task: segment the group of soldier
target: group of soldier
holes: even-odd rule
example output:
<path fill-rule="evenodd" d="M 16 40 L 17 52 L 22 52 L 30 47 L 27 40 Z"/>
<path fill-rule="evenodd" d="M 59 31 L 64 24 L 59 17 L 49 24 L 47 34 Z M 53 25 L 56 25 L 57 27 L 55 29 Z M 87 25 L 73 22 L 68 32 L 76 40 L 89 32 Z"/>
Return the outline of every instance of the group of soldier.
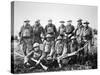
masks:
<path fill-rule="evenodd" d="M 25 25 L 22 26 L 20 31 L 19 34 L 20 40 L 20 44 L 24 45 L 23 46 L 23 52 L 25 56 L 24 60 L 24 64 L 28 65 L 32 64 L 30 65 L 34 64 L 29 62 L 33 60 L 33 59 L 36 60 L 35 63 L 35 65 L 37 65 L 41 63 L 43 61 L 50 60 L 59 59 L 58 64 L 59 62 L 59 67 L 61 67 L 61 63 L 60 65 L 61 60 L 63 60 L 63 56 L 64 57 L 68 54 L 72 53 L 83 47 L 84 47 L 83 51 L 79 53 L 78 59 L 80 59 L 81 56 L 84 56 L 85 57 L 92 53 L 91 51 L 91 47 L 93 43 L 93 34 L 92 29 L 89 25 L 89 22 L 88 21 L 84 21 L 84 23 L 82 19 L 78 19 L 77 22 L 77 28 L 75 28 L 72 24 L 72 20 L 68 20 L 67 23 L 67 25 L 65 25 L 65 21 L 60 21 L 61 25 L 60 24 L 58 31 L 56 28 L 57 24 L 56 26 L 53 24 L 51 18 L 49 21 L 48 19 L 48 24 L 47 24 L 44 29 L 40 23 L 40 20 L 36 20 L 35 23 L 35 25 L 31 26 L 30 24 L 30 20 L 23 21 L 25 22 Z M 85 48 L 84 46 L 87 42 L 87 46 Z M 42 46 L 42 47 L 39 46 L 43 45 Z"/>

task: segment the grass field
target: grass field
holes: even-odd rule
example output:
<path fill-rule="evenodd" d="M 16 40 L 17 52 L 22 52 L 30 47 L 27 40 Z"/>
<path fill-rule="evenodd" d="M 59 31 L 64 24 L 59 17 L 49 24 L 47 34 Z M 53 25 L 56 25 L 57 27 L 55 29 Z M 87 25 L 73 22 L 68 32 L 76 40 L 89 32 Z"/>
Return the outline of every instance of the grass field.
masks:
<path fill-rule="evenodd" d="M 46 72 L 51 71 L 63 71 L 76 70 L 83 70 L 92 69 L 96 69 L 97 67 L 97 40 L 96 38 L 94 46 L 90 49 L 92 49 L 92 52 L 93 50 L 96 55 L 92 56 L 94 57 L 92 61 L 88 64 L 81 65 L 79 64 L 74 64 L 76 63 L 72 64 L 65 63 L 61 69 L 57 68 L 53 68 L 47 71 Z M 14 64 L 13 62 L 14 66 L 14 73 L 26 73 L 39 72 L 45 72 L 45 71 L 41 68 L 37 69 L 39 68 L 35 69 L 37 68 L 34 69 L 26 68 L 23 63 L 24 60 L 23 57 L 20 56 L 16 54 L 13 54 L 15 51 L 23 56 L 23 53 L 20 48 L 15 49 L 17 48 L 12 48 L 11 52 L 12 50 L 12 57 L 14 57 Z M 17 45 L 17 44 L 12 43 L 12 45 Z M 41 46 L 42 48 L 42 45 Z M 14 46 L 15 47 L 17 46 Z M 12 47 L 13 47 L 13 46 L 12 46 Z"/>

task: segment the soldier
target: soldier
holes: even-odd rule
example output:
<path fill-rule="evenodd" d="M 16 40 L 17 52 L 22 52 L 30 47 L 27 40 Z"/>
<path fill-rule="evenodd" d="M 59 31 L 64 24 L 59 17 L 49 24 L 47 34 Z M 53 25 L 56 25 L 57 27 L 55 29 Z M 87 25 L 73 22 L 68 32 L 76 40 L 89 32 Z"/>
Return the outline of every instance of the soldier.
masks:
<path fill-rule="evenodd" d="M 82 24 L 82 19 L 78 19 L 77 22 L 77 27 L 75 31 L 75 34 L 78 45 L 78 49 L 79 49 L 84 46 L 83 38 L 83 34 L 82 36 L 84 26 Z M 84 64 L 84 56 L 83 58 L 84 53 L 83 50 L 78 54 L 77 59 L 78 60 L 77 63 L 82 64 Z"/>
<path fill-rule="evenodd" d="M 35 25 L 33 25 L 33 42 L 36 43 L 34 42 L 42 43 L 42 39 L 44 38 L 44 34 L 45 32 L 43 27 L 41 26 L 40 21 L 41 20 L 36 20 L 35 23 Z"/>
<path fill-rule="evenodd" d="M 82 19 L 77 20 L 78 24 L 77 23 L 77 27 L 75 31 L 75 35 L 77 39 L 76 39 L 78 43 L 78 47 L 80 48 L 82 44 L 82 34 L 84 26 L 82 24 Z"/>
<path fill-rule="evenodd" d="M 66 39 L 67 41 L 66 42 L 67 43 L 68 53 L 72 52 L 70 51 L 70 44 L 71 44 L 71 41 L 69 41 L 71 37 L 73 36 L 74 33 L 73 32 L 74 32 L 74 29 L 75 29 L 74 26 L 71 23 L 72 23 L 72 20 L 69 20 L 67 21 L 67 25 L 66 25 Z M 68 41 L 69 41 L 69 42 Z"/>
<path fill-rule="evenodd" d="M 49 65 L 53 65 L 51 63 L 52 61 L 51 60 L 53 59 L 54 51 L 55 53 L 54 47 L 55 45 L 53 40 L 53 36 L 51 34 L 47 34 L 46 36 L 46 40 L 44 40 L 43 45 L 43 49 L 42 54 L 37 63 L 38 64 L 42 63 L 41 62 L 50 68 L 51 66 Z"/>
<path fill-rule="evenodd" d="M 63 38 L 60 36 L 58 36 L 56 41 L 55 46 L 56 54 L 59 56 L 63 54 L 64 47 L 65 49 L 66 47 L 65 48 L 66 43 L 64 42 L 64 38 Z M 66 50 L 65 54 L 67 52 L 67 48 Z"/>
<path fill-rule="evenodd" d="M 87 56 L 92 53 L 91 48 L 93 41 L 93 31 L 91 27 L 90 29 L 89 25 L 88 27 L 89 23 L 90 22 L 86 21 L 82 24 L 84 24 L 83 34 L 83 38 L 84 42 L 88 42 L 88 44 L 84 51 L 85 52 L 85 56 L 86 54 Z"/>
<path fill-rule="evenodd" d="M 64 21 L 60 21 L 61 24 L 58 30 L 58 34 L 63 37 L 64 37 L 66 30 L 66 28 L 64 24 L 65 22 Z"/>
<path fill-rule="evenodd" d="M 32 50 L 30 50 L 32 51 L 28 53 L 26 57 L 25 63 L 28 67 L 29 65 L 34 67 L 38 64 L 38 61 L 42 54 L 42 50 L 40 50 L 40 44 L 38 43 L 34 43 L 33 46 Z M 37 62 L 33 61 L 36 60 Z"/>
<path fill-rule="evenodd" d="M 21 29 L 19 33 L 20 39 L 20 43 L 24 44 L 23 45 L 23 51 L 25 56 L 26 56 L 28 52 L 32 49 L 32 38 L 33 30 L 30 24 L 28 23 L 31 21 L 27 20 L 23 22 L 26 24 L 22 26 Z"/>
<path fill-rule="evenodd" d="M 54 47 L 55 45 L 53 40 L 53 36 L 51 34 L 47 34 L 46 37 L 46 39 L 43 43 L 43 53 L 39 61 L 44 60 L 42 59 L 47 59 L 48 61 L 49 58 L 52 59 L 55 51 Z"/>
<path fill-rule="evenodd" d="M 56 57 L 60 59 L 61 58 L 65 55 L 66 55 L 67 51 L 66 43 L 64 42 L 64 38 L 63 38 L 60 36 L 59 35 L 56 41 L 55 48 L 56 53 L 55 51 Z M 58 60 L 59 67 L 61 68 L 60 60 Z"/>
<path fill-rule="evenodd" d="M 66 29 L 66 34 L 70 37 L 71 37 L 75 28 L 74 27 L 71 23 L 72 23 L 72 20 L 68 20 L 67 22 Z"/>
<path fill-rule="evenodd" d="M 48 20 L 48 26 L 47 24 L 45 28 L 45 32 L 46 36 L 47 34 L 51 34 L 54 38 L 54 40 L 57 36 L 57 30 L 54 24 L 52 24 L 52 20 L 50 20 L 52 19 Z"/>

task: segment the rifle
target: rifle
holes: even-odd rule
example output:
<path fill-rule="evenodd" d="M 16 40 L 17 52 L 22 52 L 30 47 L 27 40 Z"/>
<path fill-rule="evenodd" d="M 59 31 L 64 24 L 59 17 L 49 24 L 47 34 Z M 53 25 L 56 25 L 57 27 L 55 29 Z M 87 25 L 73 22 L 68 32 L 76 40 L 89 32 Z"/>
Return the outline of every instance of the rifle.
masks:
<path fill-rule="evenodd" d="M 77 51 L 67 54 L 61 58 L 61 59 L 69 57 L 75 55 L 82 50 L 87 46 L 88 42 L 86 42 L 86 45 L 85 43 L 84 47 L 78 49 Z"/>
<path fill-rule="evenodd" d="M 87 46 L 88 42 L 85 43 L 87 44 L 83 45 L 85 46 L 81 48 L 76 51 L 65 55 L 59 58 L 57 58 L 57 62 L 58 62 L 60 69 L 61 67 L 60 59 L 61 60 L 65 58 L 71 57 L 71 56 L 75 55 L 82 50 Z"/>

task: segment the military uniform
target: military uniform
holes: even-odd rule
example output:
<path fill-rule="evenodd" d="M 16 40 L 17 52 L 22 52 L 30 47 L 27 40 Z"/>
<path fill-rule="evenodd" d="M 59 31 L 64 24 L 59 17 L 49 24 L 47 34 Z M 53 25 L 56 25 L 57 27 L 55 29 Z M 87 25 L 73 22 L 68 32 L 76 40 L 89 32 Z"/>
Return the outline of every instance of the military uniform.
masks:
<path fill-rule="evenodd" d="M 46 56 L 50 55 L 52 57 L 55 50 L 54 48 L 55 44 L 56 43 L 52 40 L 48 41 L 49 40 L 45 40 L 43 43 L 43 52 L 46 53 Z M 46 38 L 47 38 L 51 37 L 52 38 L 51 36 L 53 35 L 47 34 Z"/>
<path fill-rule="evenodd" d="M 45 30 L 45 34 L 48 35 L 46 34 L 51 34 L 54 38 L 57 37 L 57 30 L 54 24 L 51 23 L 51 24 L 46 25 Z M 49 21 L 51 21 L 50 19 Z"/>
<path fill-rule="evenodd" d="M 88 25 L 88 27 L 84 27 L 83 32 L 83 40 L 86 42 L 88 42 L 88 45 L 85 49 L 85 55 L 87 53 L 91 53 L 91 47 L 92 43 L 93 39 L 92 41 L 93 37 L 93 33 L 92 28 L 91 29 Z M 86 22 L 83 23 L 89 24 L 90 23 L 86 21 Z"/>
<path fill-rule="evenodd" d="M 56 59 L 57 57 L 57 62 L 60 69 L 61 67 L 61 63 L 59 62 L 63 60 L 61 60 L 67 53 L 67 49 L 66 45 L 65 38 L 61 36 L 58 36 L 56 41 L 55 44 L 55 55 L 54 55 Z"/>
<path fill-rule="evenodd" d="M 64 40 L 65 39 L 60 36 L 59 35 L 55 44 L 55 49 L 57 58 L 58 57 L 62 55 L 62 54 L 66 54 L 67 53 L 67 49 L 66 44 L 64 41 Z"/>
<path fill-rule="evenodd" d="M 71 40 L 71 45 L 70 46 L 71 52 L 77 51 L 78 47 L 77 48 L 78 44 L 77 41 L 74 35 L 73 37 L 72 35 Z"/>
<path fill-rule="evenodd" d="M 34 58 L 35 60 L 39 60 L 39 58 L 40 58 L 42 54 L 42 50 L 37 51 L 39 52 L 31 51 L 29 57 L 30 58 Z"/>
<path fill-rule="evenodd" d="M 20 38 L 21 37 L 20 41 L 23 45 L 23 50 L 25 55 L 27 55 L 27 54 L 32 48 L 32 36 L 33 30 L 31 26 L 29 25 L 31 24 L 26 24 L 24 27 L 24 24 L 21 28 L 20 32 L 19 33 Z M 26 20 L 25 22 L 30 22 Z"/>
<path fill-rule="evenodd" d="M 43 44 L 44 50 L 45 53 L 50 54 L 51 51 L 54 51 L 54 41 L 47 41 L 45 40 Z"/>
<path fill-rule="evenodd" d="M 38 49 L 40 50 L 36 51 L 33 49 L 40 46 L 38 43 L 34 43 L 33 48 L 31 51 L 31 53 L 30 51 L 26 57 L 26 62 L 24 63 L 29 63 L 30 65 L 35 67 L 36 66 L 36 62 L 35 62 L 31 59 L 34 59 L 38 61 L 40 58 L 42 54 L 42 50 Z"/>
<path fill-rule="evenodd" d="M 69 24 L 67 25 L 66 26 L 66 34 L 72 34 L 74 30 L 75 29 L 73 25 Z M 70 21 L 66 21 L 68 22 L 72 22 L 72 20 L 68 20 Z"/>
<path fill-rule="evenodd" d="M 59 27 L 58 31 L 58 35 L 63 36 L 64 36 L 66 32 L 66 28 L 64 24 L 65 22 L 64 21 L 60 21 L 60 23 L 62 23 Z"/>
<path fill-rule="evenodd" d="M 83 30 L 84 26 L 82 24 L 82 19 L 77 20 L 78 24 L 77 23 L 77 27 L 75 31 L 75 35 L 78 45 L 77 44 L 78 48 L 79 49 L 84 46 L 83 35 Z M 84 55 L 84 51 L 83 50 L 78 54 L 77 59 L 77 63 L 82 64 L 83 64 L 84 60 L 83 55 Z"/>
<path fill-rule="evenodd" d="M 75 33 L 77 40 L 79 44 L 82 42 L 82 35 L 84 26 L 82 25 L 81 27 L 76 29 Z"/>
<path fill-rule="evenodd" d="M 34 44 L 35 42 L 42 43 L 42 37 L 44 37 L 44 33 L 45 33 L 44 29 L 38 22 L 38 25 L 34 25 L 33 28 L 33 40 Z M 41 35 L 42 35 L 42 36 L 41 37 Z"/>
<path fill-rule="evenodd" d="M 82 19 L 80 19 L 76 22 L 78 22 L 77 29 L 76 27 L 75 33 L 76 39 L 79 45 L 79 49 L 80 48 L 82 43 L 83 37 L 82 39 L 83 36 L 82 35 L 84 26 L 82 24 Z"/>
<path fill-rule="evenodd" d="M 72 20 L 70 20 L 66 22 L 70 22 L 70 24 L 66 25 L 66 35 L 67 39 L 65 39 L 69 42 L 65 42 L 67 43 L 68 53 L 72 52 L 70 50 L 70 48 L 71 42 L 69 41 L 72 36 L 73 36 L 74 29 L 75 29 L 73 25 L 71 25 Z"/>

